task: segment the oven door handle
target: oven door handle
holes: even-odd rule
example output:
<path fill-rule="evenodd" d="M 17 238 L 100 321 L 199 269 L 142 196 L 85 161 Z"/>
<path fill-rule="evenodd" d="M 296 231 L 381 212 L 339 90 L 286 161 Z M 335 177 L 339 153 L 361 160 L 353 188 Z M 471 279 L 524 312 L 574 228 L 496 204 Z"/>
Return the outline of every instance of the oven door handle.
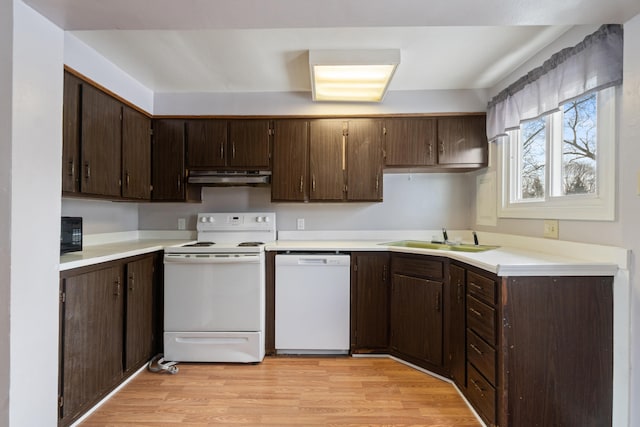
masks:
<path fill-rule="evenodd" d="M 260 255 L 250 255 L 230 256 L 224 255 L 190 256 L 171 254 L 165 254 L 164 259 L 164 263 L 183 264 L 260 264 Z"/>

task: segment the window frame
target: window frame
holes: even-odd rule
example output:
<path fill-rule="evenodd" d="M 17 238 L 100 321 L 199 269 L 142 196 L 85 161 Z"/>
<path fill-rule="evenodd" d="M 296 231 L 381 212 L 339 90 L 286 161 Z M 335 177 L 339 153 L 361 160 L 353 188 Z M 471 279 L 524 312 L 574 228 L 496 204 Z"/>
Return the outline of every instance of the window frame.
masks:
<path fill-rule="evenodd" d="M 597 103 L 597 150 L 596 159 L 597 189 L 595 194 L 552 195 L 551 188 L 554 184 L 551 174 L 561 169 L 561 164 L 562 137 L 562 111 L 550 113 L 546 119 L 546 136 L 547 143 L 545 173 L 545 199 L 518 199 L 520 181 L 519 169 L 513 166 L 519 154 L 519 129 L 508 131 L 506 137 L 502 137 L 498 143 L 498 160 L 497 165 L 499 180 L 498 218 L 519 218 L 542 219 L 547 218 L 577 220 L 595 220 L 612 221 L 616 219 L 616 194 L 617 171 L 616 167 L 617 145 L 617 113 L 618 88 L 612 87 L 598 91 Z M 549 143 L 554 137 L 560 143 L 554 144 Z"/>

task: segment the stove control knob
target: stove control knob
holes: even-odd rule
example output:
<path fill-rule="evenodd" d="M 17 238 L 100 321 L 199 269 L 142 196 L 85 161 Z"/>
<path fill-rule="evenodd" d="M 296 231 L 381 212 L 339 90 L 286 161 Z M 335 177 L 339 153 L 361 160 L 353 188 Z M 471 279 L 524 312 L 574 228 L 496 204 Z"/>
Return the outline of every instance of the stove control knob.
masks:
<path fill-rule="evenodd" d="M 200 220 L 200 222 L 204 223 L 207 222 L 207 218 L 205 217 L 201 217 Z"/>
<path fill-rule="evenodd" d="M 262 223 L 264 218 L 259 216 L 257 218 L 256 216 L 256 220 L 258 223 Z"/>
<path fill-rule="evenodd" d="M 212 223 L 216 221 L 215 220 L 213 216 L 209 216 L 211 217 L 208 217 L 208 222 Z"/>
<path fill-rule="evenodd" d="M 270 222 L 270 218 L 268 216 L 264 216 L 266 217 L 263 217 L 264 222 L 266 223 Z"/>

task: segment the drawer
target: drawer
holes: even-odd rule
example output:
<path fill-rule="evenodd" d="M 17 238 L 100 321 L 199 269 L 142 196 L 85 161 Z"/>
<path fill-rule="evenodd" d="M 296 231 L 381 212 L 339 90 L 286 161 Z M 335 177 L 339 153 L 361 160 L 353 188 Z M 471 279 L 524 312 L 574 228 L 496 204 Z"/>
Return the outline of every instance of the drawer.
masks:
<path fill-rule="evenodd" d="M 482 338 L 490 344 L 495 345 L 496 343 L 496 313 L 495 309 L 485 304 L 471 296 L 467 296 L 467 326 Z"/>
<path fill-rule="evenodd" d="M 470 401 L 483 418 L 490 424 L 495 424 L 496 412 L 496 392 L 494 387 L 486 381 L 483 377 L 469 362 L 467 365 L 467 396 Z"/>
<path fill-rule="evenodd" d="M 392 272 L 398 274 L 412 276 L 435 278 L 444 278 L 444 266 L 442 261 L 435 260 L 427 256 L 417 256 L 413 257 L 403 256 L 392 256 Z"/>
<path fill-rule="evenodd" d="M 467 275 L 467 293 L 479 299 L 487 302 L 491 304 L 496 304 L 496 282 L 491 279 L 469 271 Z"/>
<path fill-rule="evenodd" d="M 494 348 L 488 344 L 472 331 L 468 329 L 467 332 L 467 360 L 472 363 L 477 370 L 494 386 L 496 383 L 495 377 L 496 369 L 496 353 Z"/>

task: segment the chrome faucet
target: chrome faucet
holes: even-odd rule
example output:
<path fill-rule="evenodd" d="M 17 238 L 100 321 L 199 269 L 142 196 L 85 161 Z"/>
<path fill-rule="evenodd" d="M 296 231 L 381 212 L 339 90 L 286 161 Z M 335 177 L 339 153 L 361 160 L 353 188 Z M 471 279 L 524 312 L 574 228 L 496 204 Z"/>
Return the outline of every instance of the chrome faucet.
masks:
<path fill-rule="evenodd" d="M 447 244 L 448 242 L 448 236 L 446 228 L 443 227 L 442 229 L 443 239 L 443 243 Z"/>
<path fill-rule="evenodd" d="M 478 246 L 479 245 L 479 241 L 477 235 L 477 234 L 474 230 L 472 233 L 474 241 L 474 245 Z"/>

